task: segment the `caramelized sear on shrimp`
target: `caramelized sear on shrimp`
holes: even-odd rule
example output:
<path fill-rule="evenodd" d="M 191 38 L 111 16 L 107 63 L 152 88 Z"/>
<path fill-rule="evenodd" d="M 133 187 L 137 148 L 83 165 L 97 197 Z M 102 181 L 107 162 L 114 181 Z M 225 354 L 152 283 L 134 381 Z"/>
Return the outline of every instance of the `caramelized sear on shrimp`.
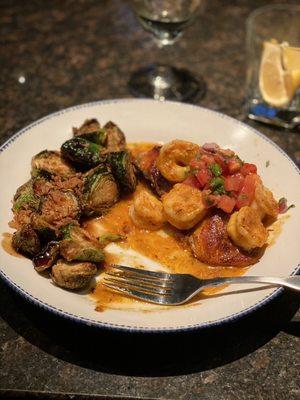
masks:
<path fill-rule="evenodd" d="M 275 199 L 272 192 L 261 183 L 257 183 L 255 190 L 254 199 L 252 203 L 251 202 L 251 207 L 256 210 L 262 221 L 266 217 L 277 218 L 279 210 L 278 203 Z"/>
<path fill-rule="evenodd" d="M 263 247 L 267 241 L 268 237 L 268 233 L 261 221 L 258 212 L 250 207 L 246 206 L 231 215 L 227 227 L 227 232 L 229 236 L 236 245 L 242 248 L 247 251 L 249 251 L 258 247 Z"/>
<path fill-rule="evenodd" d="M 219 213 L 205 219 L 201 224 L 189 238 L 189 242 L 195 257 L 201 261 L 210 265 L 225 266 L 231 266 L 242 267 L 254 264 L 259 260 L 263 253 L 264 252 L 258 249 L 251 252 L 245 252 L 233 243 L 228 236 L 227 229 L 228 216 L 223 213 Z"/>
<path fill-rule="evenodd" d="M 166 220 L 172 225 L 181 230 L 191 229 L 206 216 L 207 212 L 202 200 L 202 192 L 186 184 L 177 183 L 169 193 L 165 194 L 162 198 L 163 209 Z"/>
<path fill-rule="evenodd" d="M 163 214 L 163 208 L 162 204 L 156 197 L 145 190 L 141 190 L 135 194 L 133 202 L 129 210 L 129 214 L 131 219 L 135 226 L 143 229 L 152 230 L 157 230 L 161 228 L 165 220 Z"/>
<path fill-rule="evenodd" d="M 157 166 L 162 175 L 170 182 L 182 182 L 187 176 L 190 170 L 189 165 L 191 161 L 199 154 L 200 150 L 200 146 L 196 144 L 187 141 L 179 140 L 174 140 L 162 146 L 159 155 L 157 159 Z"/>

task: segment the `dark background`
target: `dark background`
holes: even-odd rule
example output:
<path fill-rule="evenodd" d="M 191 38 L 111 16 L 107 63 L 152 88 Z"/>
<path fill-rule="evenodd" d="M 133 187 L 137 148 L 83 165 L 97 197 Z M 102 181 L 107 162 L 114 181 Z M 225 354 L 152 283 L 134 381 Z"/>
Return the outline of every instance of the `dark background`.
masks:
<path fill-rule="evenodd" d="M 4 284 L 0 282 L 0 398 L 29 398 L 28 389 L 34 398 L 60 399 L 71 398 L 110 398 L 117 395 L 147 398 L 223 400 L 232 399 L 300 399 L 299 361 L 300 357 L 299 335 L 300 331 L 299 312 L 294 316 L 299 306 L 299 297 L 287 292 L 258 312 L 224 328 L 176 335 L 127 335 L 109 331 L 90 330 L 41 312 L 15 296 Z M 73 105 L 100 99 L 131 97 L 126 85 L 130 74 L 139 67 L 156 60 L 161 54 L 149 34 L 144 32 L 134 17 L 127 1 L 115 0 L 39 0 L 0 0 L 0 143 L 24 126 L 49 113 Z M 196 75 L 203 75 L 207 84 L 207 95 L 197 104 L 226 113 L 255 127 L 274 141 L 300 165 L 300 133 L 276 129 L 245 120 L 244 114 L 245 76 L 245 20 L 251 11 L 259 6 L 280 2 L 257 0 L 207 0 L 205 8 L 175 46 L 166 53 L 164 61 L 189 69 Z M 18 82 L 22 75 L 26 83 Z M 74 397 L 65 394 L 74 393 Z"/>

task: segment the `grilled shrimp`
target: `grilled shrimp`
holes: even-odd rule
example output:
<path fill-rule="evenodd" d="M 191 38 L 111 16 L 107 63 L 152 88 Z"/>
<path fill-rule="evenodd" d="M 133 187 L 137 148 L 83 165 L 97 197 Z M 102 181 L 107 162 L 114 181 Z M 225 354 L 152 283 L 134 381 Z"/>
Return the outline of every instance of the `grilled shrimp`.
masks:
<path fill-rule="evenodd" d="M 178 229 L 184 230 L 192 228 L 194 226 L 204 218 L 207 212 L 202 201 L 202 195 L 199 190 L 187 185 L 179 183 L 173 187 L 171 191 L 164 195 L 163 194 L 162 201 L 164 214 L 167 221 Z"/>
<path fill-rule="evenodd" d="M 251 207 L 257 211 L 261 219 L 261 220 L 265 217 L 267 216 L 275 218 L 278 216 L 278 204 L 273 195 L 271 191 L 262 184 L 261 183 L 256 186 L 254 199 L 251 205 Z"/>
<path fill-rule="evenodd" d="M 264 226 L 261 221 L 260 216 L 254 209 L 248 206 L 244 206 L 238 211 L 232 214 L 229 220 L 227 227 L 227 232 L 229 236 L 236 245 L 248 251 L 258 247 L 263 247 L 266 242 L 268 238 L 268 234 L 267 230 Z"/>
<path fill-rule="evenodd" d="M 144 229 L 153 230 L 157 230 L 161 228 L 164 222 L 163 211 L 163 207 L 161 202 L 154 196 L 145 190 L 141 190 L 135 194 L 133 203 L 129 210 L 129 214 L 131 219 L 135 226 Z"/>
<path fill-rule="evenodd" d="M 162 146 L 160 153 L 157 159 L 157 166 L 162 175 L 169 181 L 174 182 L 182 182 L 187 176 L 189 170 L 189 166 L 190 161 L 196 157 L 200 150 L 199 146 L 193 143 L 187 141 L 179 140 L 174 140 Z"/>

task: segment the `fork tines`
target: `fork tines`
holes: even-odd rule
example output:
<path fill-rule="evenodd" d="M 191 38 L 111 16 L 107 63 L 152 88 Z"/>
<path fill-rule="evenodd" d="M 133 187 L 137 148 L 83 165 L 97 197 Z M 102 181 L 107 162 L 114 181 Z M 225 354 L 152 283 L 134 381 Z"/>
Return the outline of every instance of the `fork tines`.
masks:
<path fill-rule="evenodd" d="M 143 270 L 119 265 L 111 265 L 111 269 L 106 273 L 103 281 L 103 285 L 113 290 L 117 291 L 148 301 L 156 303 L 164 303 L 164 299 L 171 295 L 172 289 L 172 281 L 170 278 L 170 274 Z"/>

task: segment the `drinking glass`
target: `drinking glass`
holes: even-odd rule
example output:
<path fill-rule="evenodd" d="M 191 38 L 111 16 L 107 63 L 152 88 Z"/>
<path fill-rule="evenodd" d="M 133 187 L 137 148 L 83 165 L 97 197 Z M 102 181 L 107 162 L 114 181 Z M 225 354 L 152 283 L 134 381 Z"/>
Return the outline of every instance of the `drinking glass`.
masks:
<path fill-rule="evenodd" d="M 158 100 L 163 100 L 168 99 L 180 101 L 185 101 L 191 99 L 197 95 L 199 98 L 205 94 L 205 82 L 200 78 L 194 77 L 190 72 L 185 69 L 180 69 L 160 63 L 149 65 L 133 73 L 129 82 L 129 89 L 136 97 L 151 97 Z M 140 22 L 144 28 L 152 33 L 159 48 L 172 45 L 181 35 L 183 31 L 192 21 L 199 9 L 202 0 L 132 0 L 133 8 Z"/>
<path fill-rule="evenodd" d="M 300 126 L 300 5 L 282 4 L 262 7 L 254 11 L 247 20 L 247 88 L 246 111 L 249 118 L 285 128 L 294 128 Z M 292 50 L 293 59 L 287 64 L 287 52 Z"/>

